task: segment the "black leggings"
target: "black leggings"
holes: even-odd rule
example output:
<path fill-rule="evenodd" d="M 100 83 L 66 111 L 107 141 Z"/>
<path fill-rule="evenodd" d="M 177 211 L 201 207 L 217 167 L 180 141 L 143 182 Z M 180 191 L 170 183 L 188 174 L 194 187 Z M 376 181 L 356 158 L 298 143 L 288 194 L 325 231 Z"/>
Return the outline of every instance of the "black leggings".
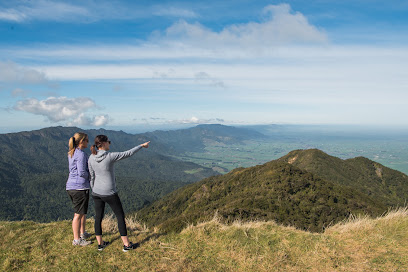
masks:
<path fill-rule="evenodd" d="M 118 225 L 119 231 L 121 236 L 127 236 L 127 232 L 125 220 L 125 216 L 120 199 L 118 195 L 119 194 L 115 194 L 110 196 L 94 196 L 93 194 L 93 198 L 95 205 L 95 235 L 102 235 L 102 227 L 101 225 L 103 217 L 104 217 L 105 203 L 108 203 L 117 218 Z"/>

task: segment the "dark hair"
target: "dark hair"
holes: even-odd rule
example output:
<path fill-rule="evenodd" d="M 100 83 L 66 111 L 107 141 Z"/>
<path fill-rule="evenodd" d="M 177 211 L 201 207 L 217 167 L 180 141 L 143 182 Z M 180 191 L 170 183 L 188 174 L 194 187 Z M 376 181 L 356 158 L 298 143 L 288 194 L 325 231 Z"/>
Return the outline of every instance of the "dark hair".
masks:
<path fill-rule="evenodd" d="M 103 142 L 108 142 L 108 137 L 105 135 L 97 135 L 95 138 L 94 143 L 95 144 L 91 146 L 91 150 L 92 154 L 96 155 L 97 153 L 97 148 L 98 150 L 101 146 Z"/>

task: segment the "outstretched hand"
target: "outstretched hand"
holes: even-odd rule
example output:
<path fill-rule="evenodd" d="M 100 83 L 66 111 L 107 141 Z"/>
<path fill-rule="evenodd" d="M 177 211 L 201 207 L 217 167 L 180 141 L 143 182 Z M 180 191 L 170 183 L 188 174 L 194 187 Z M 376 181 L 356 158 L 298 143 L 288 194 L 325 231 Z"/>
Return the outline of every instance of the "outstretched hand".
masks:
<path fill-rule="evenodd" d="M 140 145 L 143 147 L 146 148 L 150 147 L 149 146 L 150 141 L 147 142 Z"/>

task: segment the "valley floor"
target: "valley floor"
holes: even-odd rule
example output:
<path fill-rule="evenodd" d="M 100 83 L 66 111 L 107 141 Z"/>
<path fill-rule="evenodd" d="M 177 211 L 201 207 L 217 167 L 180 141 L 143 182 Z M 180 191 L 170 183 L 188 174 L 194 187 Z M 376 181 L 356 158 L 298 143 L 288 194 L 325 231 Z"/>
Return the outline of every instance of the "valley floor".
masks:
<path fill-rule="evenodd" d="M 192 162 L 207 167 L 224 174 L 238 167 L 248 167 L 265 163 L 269 161 L 277 159 L 296 149 L 307 149 L 316 148 L 321 150 L 330 155 L 345 159 L 363 156 L 391 168 L 402 172 L 408 175 L 408 163 L 407 140 L 384 141 L 371 139 L 358 140 L 336 139 L 332 140 L 311 138 L 313 139 L 277 140 L 261 140 L 245 141 L 245 144 L 234 144 L 226 145 L 221 143 L 217 144 L 208 144 L 203 152 L 186 152 L 184 155 L 176 157 L 182 160 Z"/>
<path fill-rule="evenodd" d="M 324 233 L 314 233 L 302 231 L 289 227 L 280 226 L 272 222 L 235 223 L 229 226 L 223 225 L 215 218 L 211 221 L 188 227 L 179 234 L 160 234 L 157 229 L 150 230 L 140 224 L 133 218 L 128 219 L 131 241 L 141 243 L 141 247 L 132 252 L 122 253 L 121 239 L 116 229 L 115 218 L 109 217 L 104 221 L 105 240 L 113 242 L 102 252 L 97 251 L 95 239 L 92 235 L 93 244 L 85 247 L 75 247 L 71 245 L 72 237 L 71 221 L 64 221 L 42 224 L 28 221 L 12 222 L 0 222 L 0 270 L 9 271 L 223 271 L 408 271 L 408 210 L 404 208 L 376 219 L 364 218 L 355 218 L 328 228 Z M 88 231 L 93 229 L 93 220 L 87 220 Z"/>

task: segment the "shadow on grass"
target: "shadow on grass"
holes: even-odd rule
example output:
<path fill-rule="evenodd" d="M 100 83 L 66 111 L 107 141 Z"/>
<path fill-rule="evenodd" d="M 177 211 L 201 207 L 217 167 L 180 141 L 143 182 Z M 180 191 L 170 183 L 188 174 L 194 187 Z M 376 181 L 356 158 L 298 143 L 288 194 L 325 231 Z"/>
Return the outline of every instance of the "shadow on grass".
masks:
<path fill-rule="evenodd" d="M 153 238 L 159 238 L 161 236 L 166 235 L 163 233 L 154 233 L 149 235 L 139 242 L 140 246 L 141 246 L 149 241 Z"/>
<path fill-rule="evenodd" d="M 149 241 L 154 238 L 158 238 L 161 236 L 165 235 L 165 233 L 153 233 L 148 235 L 140 241 L 138 242 L 139 246 L 141 246 Z M 117 235 L 117 232 L 107 232 L 103 233 L 103 236 L 109 236 L 112 238 L 108 240 L 112 243 L 117 240 L 121 240 L 121 234 Z M 95 236 L 89 240 L 97 244 L 97 241 Z M 140 234 L 139 232 L 139 234 L 135 234 L 134 237 L 137 239 Z M 129 237 L 129 234 L 128 235 Z"/>

